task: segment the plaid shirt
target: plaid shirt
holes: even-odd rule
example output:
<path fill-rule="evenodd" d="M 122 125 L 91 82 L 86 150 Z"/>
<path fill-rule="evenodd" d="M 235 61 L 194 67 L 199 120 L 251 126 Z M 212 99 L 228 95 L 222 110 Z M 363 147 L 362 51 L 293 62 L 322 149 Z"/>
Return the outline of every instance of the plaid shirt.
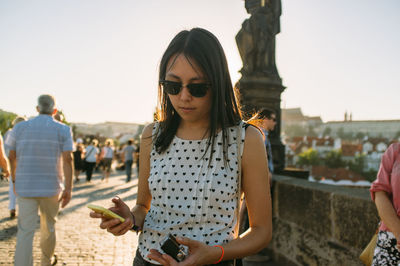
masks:
<path fill-rule="evenodd" d="M 40 115 L 32 119 L 17 124 L 10 133 L 7 139 L 7 144 L 10 150 L 16 151 L 17 164 L 16 175 L 16 191 L 19 196 L 26 197 L 50 197 L 58 194 L 61 190 L 60 174 L 63 172 L 60 168 L 60 160 L 62 160 L 62 152 L 73 150 L 72 134 L 70 128 L 66 125 L 55 120 L 49 115 Z"/>

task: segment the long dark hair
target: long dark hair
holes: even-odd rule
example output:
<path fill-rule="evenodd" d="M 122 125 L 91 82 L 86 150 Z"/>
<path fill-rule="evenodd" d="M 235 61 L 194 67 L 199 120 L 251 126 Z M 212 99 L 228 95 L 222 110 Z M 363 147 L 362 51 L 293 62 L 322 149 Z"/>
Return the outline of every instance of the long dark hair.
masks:
<path fill-rule="evenodd" d="M 229 134 L 227 128 L 238 124 L 241 119 L 241 114 L 236 94 L 232 86 L 226 58 L 222 47 L 217 38 L 207 30 L 199 28 L 194 28 L 189 31 L 185 30 L 178 33 L 173 39 L 164 53 L 160 63 L 159 76 L 159 80 L 164 80 L 166 75 L 167 65 L 171 58 L 179 55 L 183 55 L 187 58 L 189 62 L 195 62 L 200 68 L 205 75 L 207 82 L 211 84 L 212 95 L 212 99 L 210 115 L 210 125 L 208 130 L 209 134 L 207 148 L 203 156 L 206 154 L 209 148 L 213 149 L 218 128 L 222 129 L 224 157 L 225 163 L 227 160 L 226 156 L 228 144 L 226 140 Z M 157 152 L 162 153 L 167 150 L 173 139 L 177 131 L 181 119 L 173 107 L 166 92 L 165 93 L 159 85 L 158 96 L 158 113 L 157 117 L 160 125 L 156 133 L 154 144 Z M 211 153 L 210 162 L 212 158 L 213 152 Z"/>

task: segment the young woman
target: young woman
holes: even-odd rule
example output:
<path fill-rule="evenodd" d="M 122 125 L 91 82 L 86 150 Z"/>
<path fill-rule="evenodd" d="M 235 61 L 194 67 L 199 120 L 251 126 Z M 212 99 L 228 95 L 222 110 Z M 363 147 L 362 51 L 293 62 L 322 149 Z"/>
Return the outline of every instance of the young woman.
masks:
<path fill-rule="evenodd" d="M 161 60 L 159 76 L 159 121 L 145 127 L 142 135 L 140 151 L 140 166 L 137 202 L 132 210 L 118 197 L 112 199 L 115 205 L 110 209 L 126 219 L 123 223 L 116 219 L 107 219 L 100 214 L 92 212 L 89 216 L 102 219 L 100 227 L 115 235 L 122 235 L 132 229 L 141 231 L 134 265 L 206 265 L 216 263 L 231 265 L 233 259 L 253 254 L 265 247 L 270 241 L 272 232 L 271 211 L 271 202 L 269 190 L 267 158 L 261 133 L 254 127 L 245 125 L 241 120 L 241 116 L 232 86 L 225 56 L 222 47 L 214 35 L 203 29 L 195 28 L 189 31 L 182 31 L 171 41 Z M 249 214 L 250 228 L 238 238 L 237 233 L 237 214 L 239 183 L 241 183 L 240 191 L 244 193 Z M 183 261 L 179 263 L 161 250 L 160 243 L 171 233 L 184 248 L 187 255 Z M 239 181 L 239 171 L 241 171 L 241 181 Z"/>

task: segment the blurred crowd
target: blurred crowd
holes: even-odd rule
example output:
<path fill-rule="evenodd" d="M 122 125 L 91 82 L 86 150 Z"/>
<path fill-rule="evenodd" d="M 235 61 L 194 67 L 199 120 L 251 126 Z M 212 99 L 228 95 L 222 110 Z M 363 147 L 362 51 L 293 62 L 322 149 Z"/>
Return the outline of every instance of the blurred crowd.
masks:
<path fill-rule="evenodd" d="M 101 143 L 96 138 L 90 139 L 85 143 L 80 137 L 74 143 L 74 166 L 75 168 L 74 183 L 80 182 L 80 176 L 85 174 L 86 182 L 91 182 L 93 173 L 102 173 L 101 180 L 107 182 L 111 171 L 126 171 L 126 182 L 130 182 L 132 175 L 132 168 L 136 168 L 138 174 L 139 144 L 132 139 L 130 139 L 125 143 L 120 143 L 119 145 L 115 145 L 114 139 L 107 139 Z"/>

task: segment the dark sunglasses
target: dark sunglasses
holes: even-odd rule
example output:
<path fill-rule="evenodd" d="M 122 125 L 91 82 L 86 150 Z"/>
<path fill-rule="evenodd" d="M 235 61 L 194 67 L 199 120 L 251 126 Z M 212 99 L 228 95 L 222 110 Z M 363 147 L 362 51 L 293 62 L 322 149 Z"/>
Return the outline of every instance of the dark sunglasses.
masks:
<path fill-rule="evenodd" d="M 204 97 L 206 94 L 210 86 L 210 84 L 206 83 L 190 83 L 192 84 L 187 84 L 186 86 L 190 93 L 193 97 Z M 183 87 L 183 84 L 179 82 L 175 82 L 166 80 L 163 80 L 159 82 L 165 92 L 171 95 L 178 95 Z"/>

